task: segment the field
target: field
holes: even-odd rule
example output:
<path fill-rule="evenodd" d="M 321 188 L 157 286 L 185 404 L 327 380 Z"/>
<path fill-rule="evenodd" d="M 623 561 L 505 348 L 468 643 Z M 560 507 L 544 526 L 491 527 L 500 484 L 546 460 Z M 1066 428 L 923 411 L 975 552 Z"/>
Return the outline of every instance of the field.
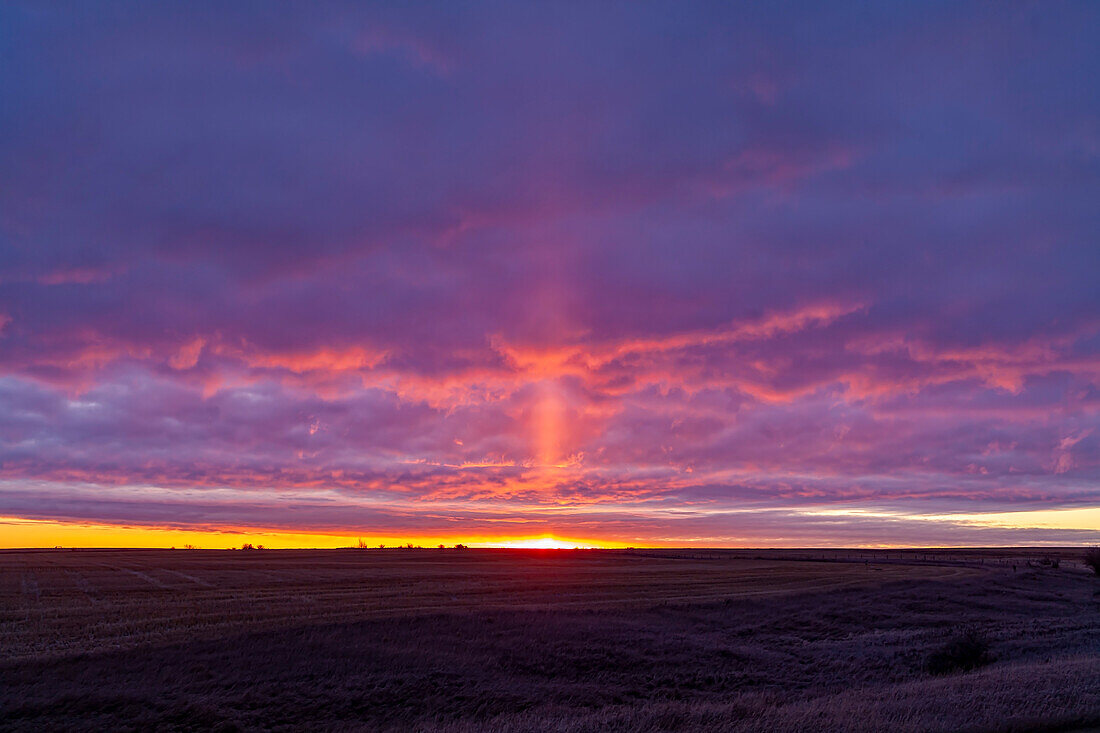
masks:
<path fill-rule="evenodd" d="M 0 728 L 10 730 L 82 729 L 539 731 L 670 730 L 1084 730 L 1100 727 L 1100 582 L 1079 563 L 1080 550 L 774 551 L 548 551 L 451 550 L 189 551 L 0 551 Z"/>

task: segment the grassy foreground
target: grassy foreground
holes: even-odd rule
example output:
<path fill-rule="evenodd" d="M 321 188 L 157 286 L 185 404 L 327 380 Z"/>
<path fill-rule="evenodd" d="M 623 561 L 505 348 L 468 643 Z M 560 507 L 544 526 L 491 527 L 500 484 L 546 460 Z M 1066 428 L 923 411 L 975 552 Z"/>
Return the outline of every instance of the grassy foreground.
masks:
<path fill-rule="evenodd" d="M 0 727 L 7 730 L 91 729 L 531 730 L 1072 730 L 1100 726 L 1100 583 L 1065 552 L 885 552 L 365 551 L 104 551 L 0 552 Z"/>

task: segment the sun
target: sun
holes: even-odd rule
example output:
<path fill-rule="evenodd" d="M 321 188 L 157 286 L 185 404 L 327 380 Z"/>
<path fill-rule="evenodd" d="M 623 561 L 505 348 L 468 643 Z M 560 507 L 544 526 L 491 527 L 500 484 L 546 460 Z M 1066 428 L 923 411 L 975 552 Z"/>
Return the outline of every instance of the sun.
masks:
<path fill-rule="evenodd" d="M 565 540 L 560 540 L 550 536 L 545 537 L 505 540 L 493 543 L 494 547 L 522 549 L 574 549 L 584 546 L 582 544 Z"/>

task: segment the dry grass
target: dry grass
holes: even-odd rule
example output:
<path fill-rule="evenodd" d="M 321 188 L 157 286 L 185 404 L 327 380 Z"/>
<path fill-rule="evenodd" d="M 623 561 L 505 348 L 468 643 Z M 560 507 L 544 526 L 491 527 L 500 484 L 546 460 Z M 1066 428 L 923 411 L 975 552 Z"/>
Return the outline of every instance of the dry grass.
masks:
<path fill-rule="evenodd" d="M 0 727 L 7 729 L 225 729 L 562 730 L 921 730 L 1066 728 L 1100 722 L 1100 609 L 1095 583 L 1078 564 L 1028 566 L 1024 555 L 942 553 L 938 559 L 894 553 L 843 559 L 841 553 L 795 560 L 796 553 L 660 553 L 662 558 L 619 552 L 350 551 L 317 552 L 90 552 L 0 553 Z M 929 658 L 949 644 L 963 626 L 988 642 L 990 665 L 934 677 L 927 668 Z"/>
<path fill-rule="evenodd" d="M 614 552 L 378 550 L 318 551 L 80 551 L 0 553 L 0 649 L 9 659 L 123 648 L 251 630 L 369 618 L 492 609 L 597 608 L 761 597 L 826 590 L 864 583 L 878 584 L 889 578 L 945 578 L 977 573 L 979 569 L 944 565 L 907 566 L 894 560 L 880 564 L 800 562 L 778 559 L 747 559 L 733 553 L 664 553 L 662 557 Z"/>

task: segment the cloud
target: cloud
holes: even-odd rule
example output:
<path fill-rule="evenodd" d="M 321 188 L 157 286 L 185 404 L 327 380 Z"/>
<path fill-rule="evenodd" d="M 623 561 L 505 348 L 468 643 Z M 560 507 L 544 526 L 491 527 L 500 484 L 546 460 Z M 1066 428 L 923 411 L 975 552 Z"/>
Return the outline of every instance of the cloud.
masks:
<path fill-rule="evenodd" d="M 347 529 L 338 521 L 402 528 L 554 526 L 631 541 L 877 541 L 898 527 L 929 542 L 1044 537 L 920 519 L 927 514 L 1095 506 L 1100 475 L 1100 361 L 1097 120 L 1095 8 L 1078 6 L 1006 14 L 982 7 L 866 9 L 602 6 L 320 4 L 264 14 L 214 7 L 175 12 L 110 3 L 52 13 L 16 2 L 0 8 L 7 73 L 1 71 L 0 179 L 0 476 L 13 483 L 0 489 L 0 504 L 15 516 L 157 523 L 172 514 L 198 526 L 209 509 L 224 523 Z M 747 507 L 775 522 L 741 531 Z M 821 508 L 865 514 L 806 517 Z M 34 510 L 34 491 L 56 508 Z"/>
<path fill-rule="evenodd" d="M 172 368 L 180 370 L 191 369 L 197 364 L 203 348 L 206 342 L 204 338 L 197 337 L 181 346 L 177 353 L 169 358 L 168 362 Z"/>

